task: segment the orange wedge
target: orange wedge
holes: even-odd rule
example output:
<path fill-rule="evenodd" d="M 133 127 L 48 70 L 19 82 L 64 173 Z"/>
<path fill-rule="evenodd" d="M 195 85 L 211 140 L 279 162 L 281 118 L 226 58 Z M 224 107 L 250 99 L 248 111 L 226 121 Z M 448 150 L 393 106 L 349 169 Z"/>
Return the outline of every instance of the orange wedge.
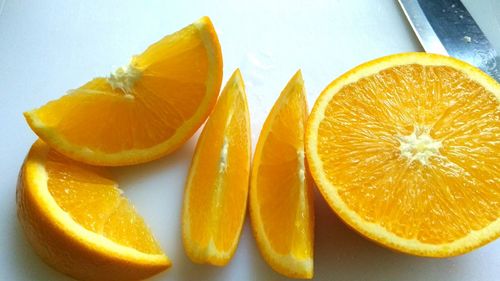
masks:
<path fill-rule="evenodd" d="M 260 252 L 269 265 L 276 271 L 288 277 L 301 278 L 313 278 L 313 246 L 314 218 L 312 182 L 308 173 L 304 152 L 304 138 L 305 124 L 308 112 L 304 85 L 301 73 L 299 70 L 283 91 L 273 107 L 263 126 L 256 148 L 252 168 L 250 194 L 250 213 L 253 230 Z"/>
<path fill-rule="evenodd" d="M 490 77 L 471 65 L 449 57 L 422 53 L 408 53 L 384 57 L 359 66 L 333 81 L 322 93 L 315 104 L 307 125 L 306 150 L 312 174 L 320 190 L 334 211 L 349 225 L 367 237 L 387 247 L 414 255 L 436 257 L 446 257 L 466 253 L 500 236 L 500 121 L 500 85 Z"/>
<path fill-rule="evenodd" d="M 142 163 L 162 157 L 180 147 L 202 124 L 214 106 L 220 89 L 222 74 L 222 59 L 220 47 L 214 28 L 208 17 L 203 18 L 177 32 L 165 37 L 151 46 L 141 54 L 133 57 L 129 65 L 118 69 L 107 78 L 102 77 L 94 79 L 77 89 L 69 91 L 66 95 L 39 108 L 23 113 L 29 125 L 38 136 L 53 148 L 65 156 L 79 161 L 97 165 L 115 166 Z"/>
<path fill-rule="evenodd" d="M 166 269 L 172 264 L 163 253 L 141 217 L 135 211 L 132 205 L 123 197 L 115 182 L 107 177 L 104 170 L 78 163 L 68 159 L 51 149 L 41 141 L 37 141 L 32 147 L 21 170 L 17 192 L 17 203 L 19 220 L 28 240 L 40 257 L 48 264 L 57 270 L 80 280 L 113 281 L 141 280 Z"/>
<path fill-rule="evenodd" d="M 216 105 L 199 138 L 189 173 L 185 190 L 182 219 L 182 234 L 185 251 L 192 261 L 198 263 L 204 263 L 221 266 L 227 264 L 233 255 L 237 246 L 245 216 L 247 199 L 251 149 L 249 114 L 244 86 L 239 70 L 236 70 L 227 83 Z"/>

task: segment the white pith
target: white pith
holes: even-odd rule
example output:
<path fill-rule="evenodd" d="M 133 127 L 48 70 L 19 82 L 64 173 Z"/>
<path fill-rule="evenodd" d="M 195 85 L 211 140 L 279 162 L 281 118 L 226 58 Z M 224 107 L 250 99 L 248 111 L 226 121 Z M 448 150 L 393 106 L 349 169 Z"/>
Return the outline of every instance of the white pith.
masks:
<path fill-rule="evenodd" d="M 134 98 L 133 93 L 133 89 L 136 81 L 139 80 L 142 75 L 142 71 L 135 67 L 130 63 L 129 65 L 122 67 L 117 68 L 114 72 L 110 73 L 110 75 L 107 79 L 108 83 L 109 83 L 113 90 L 119 89 L 123 91 L 125 97 L 130 98 Z"/>
<path fill-rule="evenodd" d="M 422 130 L 415 129 L 410 135 L 406 136 L 399 136 L 398 139 L 400 143 L 400 147 L 401 156 L 407 158 L 410 163 L 414 161 L 419 161 L 423 165 L 429 165 L 429 158 L 440 154 L 439 150 L 442 146 L 442 142 L 435 140 L 431 137 L 428 129 Z"/>

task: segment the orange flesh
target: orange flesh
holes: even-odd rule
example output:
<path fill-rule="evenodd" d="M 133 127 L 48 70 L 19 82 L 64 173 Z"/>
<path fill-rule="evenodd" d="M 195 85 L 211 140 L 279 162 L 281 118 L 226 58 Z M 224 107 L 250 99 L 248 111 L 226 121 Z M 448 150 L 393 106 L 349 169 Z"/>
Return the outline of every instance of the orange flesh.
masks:
<path fill-rule="evenodd" d="M 141 252 L 152 254 L 162 254 L 161 250 L 143 220 L 136 212 L 128 200 L 121 196 L 121 192 L 117 187 L 116 183 L 105 176 L 103 170 L 70 160 L 62 156 L 53 150 L 49 151 L 45 165 L 48 176 L 48 185 L 49 191 L 61 209 L 68 213 L 73 220 L 88 230 L 101 235 L 119 244 L 133 248 Z"/>
<path fill-rule="evenodd" d="M 256 206 L 251 206 L 254 212 L 259 213 L 266 238 L 275 252 L 282 255 L 291 255 L 297 258 L 304 259 L 312 259 L 313 221 L 311 180 L 308 175 L 304 157 L 304 129 L 307 116 L 307 105 L 302 81 L 298 82 L 296 75 L 285 89 L 276 103 L 264 125 L 255 154 L 252 178 L 252 192 L 255 197 Z"/>
<path fill-rule="evenodd" d="M 246 210 L 246 205 L 250 164 L 250 141 L 249 114 L 243 84 L 239 72 L 233 74 L 224 90 L 199 139 L 186 187 L 183 221 L 185 243 L 188 253 L 193 260 L 199 262 L 207 262 L 215 264 L 225 264 L 229 258 L 222 261 L 210 256 L 207 252 L 211 243 L 219 251 L 232 255 L 238 241 Z M 200 253 L 194 253 L 194 248 L 199 249 Z"/>
<path fill-rule="evenodd" d="M 142 54 L 133 58 L 131 65 L 142 72 L 140 78 L 134 85 L 132 91 L 127 95 L 122 89 L 112 89 L 106 78 L 97 78 L 67 95 L 40 108 L 36 112 L 37 117 L 46 127 L 53 128 L 72 144 L 110 153 L 133 149 L 145 149 L 161 143 L 170 138 L 180 130 L 190 130 L 185 122 L 196 114 L 203 100 L 207 99 L 207 81 L 210 74 L 207 50 L 199 31 L 193 24 L 182 30 L 166 37 L 150 47 Z M 208 98 L 215 101 L 215 95 Z"/>
<path fill-rule="evenodd" d="M 332 99 L 325 111 L 325 119 L 320 123 L 318 135 L 318 151 L 326 152 L 320 156 L 327 179 L 337 188 L 340 197 L 349 207 L 367 221 L 379 224 L 398 236 L 431 244 L 439 244 L 454 241 L 486 226 L 500 217 L 500 180 L 498 173 L 500 166 L 498 159 L 500 152 L 500 112 L 497 98 L 463 74 L 449 67 L 439 66 L 404 65 L 384 70 L 343 87 Z M 428 158 L 428 162 L 412 161 L 401 153 L 401 137 L 410 136 L 414 131 L 417 136 L 427 134 L 435 141 L 440 143 L 439 151 Z"/>

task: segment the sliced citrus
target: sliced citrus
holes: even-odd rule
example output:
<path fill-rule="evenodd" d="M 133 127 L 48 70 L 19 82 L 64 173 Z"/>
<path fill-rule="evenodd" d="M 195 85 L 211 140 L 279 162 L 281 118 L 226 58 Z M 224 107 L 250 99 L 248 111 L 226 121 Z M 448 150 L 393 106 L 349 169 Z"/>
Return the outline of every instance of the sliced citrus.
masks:
<path fill-rule="evenodd" d="M 313 278 L 313 251 L 314 213 L 312 197 L 312 181 L 308 173 L 304 152 L 304 138 L 305 124 L 308 112 L 304 84 L 300 70 L 298 71 L 285 88 L 273 107 L 263 126 L 256 148 L 252 168 L 250 191 L 250 213 L 253 230 L 260 252 L 269 265 L 276 271 L 288 277 L 303 278 Z"/>
<path fill-rule="evenodd" d="M 163 253 L 141 217 L 136 212 L 131 204 L 123 197 L 115 182 L 107 177 L 102 168 L 93 167 L 70 160 L 51 149 L 41 141 L 37 141 L 31 149 L 21 170 L 17 193 L 18 216 L 27 238 L 37 253 L 47 264 L 64 273 L 81 280 L 103 280 L 110 281 L 141 280 L 166 269 L 172 264 Z"/>
<path fill-rule="evenodd" d="M 199 138 L 191 166 L 186 186 L 183 207 L 182 226 L 184 247 L 191 260 L 198 263 L 206 263 L 216 265 L 226 265 L 233 255 L 237 246 L 245 216 L 247 199 L 251 149 L 249 114 L 244 86 L 239 70 L 236 70 L 227 83 L 212 113 Z"/>
<path fill-rule="evenodd" d="M 107 78 L 96 78 L 59 99 L 24 114 L 29 125 L 38 136 L 57 151 L 73 159 L 92 164 L 114 166 L 141 163 L 156 159 L 173 151 L 185 142 L 201 125 L 215 104 L 220 88 L 222 76 L 222 59 L 220 47 L 214 28 L 208 17 L 204 17 L 174 34 L 169 35 L 152 45 L 140 55 L 134 56 L 127 67 L 121 68 Z"/>
<path fill-rule="evenodd" d="M 422 53 L 408 53 L 384 57 L 356 67 L 331 83 L 322 93 L 315 104 L 307 126 L 306 149 L 312 175 L 323 195 L 336 213 L 348 224 L 367 237 L 390 248 L 420 256 L 444 257 L 465 253 L 500 236 L 500 111 L 500 85 L 481 71 L 465 63 L 449 57 Z"/>

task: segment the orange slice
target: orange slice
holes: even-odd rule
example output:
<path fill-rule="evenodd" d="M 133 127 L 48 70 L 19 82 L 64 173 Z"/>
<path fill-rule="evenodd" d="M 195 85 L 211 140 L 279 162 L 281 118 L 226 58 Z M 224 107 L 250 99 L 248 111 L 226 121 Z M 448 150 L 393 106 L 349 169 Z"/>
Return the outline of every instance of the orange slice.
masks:
<path fill-rule="evenodd" d="M 202 124 L 214 106 L 219 92 L 222 76 L 222 59 L 220 47 L 214 28 L 208 17 L 204 17 L 194 23 L 177 32 L 165 37 L 151 46 L 141 54 L 133 57 L 129 65 L 118 69 L 107 78 L 96 78 L 77 89 L 69 91 L 68 94 L 37 109 L 24 113 L 27 123 L 37 135 L 53 148 L 67 157 L 84 162 L 97 165 L 115 166 L 142 163 L 156 159 L 170 153 L 182 145 Z"/>
<path fill-rule="evenodd" d="M 250 165 L 251 145 L 249 121 L 249 114 L 244 86 L 239 70 L 236 70 L 227 83 L 215 108 L 201 134 L 198 141 L 186 184 L 183 207 L 182 224 L 182 236 L 186 252 L 192 261 L 199 263 L 206 263 L 219 266 L 227 264 L 235 252 L 244 220 L 246 209 Z"/>
<path fill-rule="evenodd" d="M 356 67 L 331 83 L 322 93 L 315 104 L 307 125 L 306 148 L 312 175 L 323 195 L 336 213 L 348 224 L 367 237 L 390 248 L 420 256 L 445 257 L 465 253 L 497 238 L 500 234 L 500 85 L 484 73 L 468 64 L 449 57 L 422 53 L 408 53 L 384 57 Z"/>
<path fill-rule="evenodd" d="M 53 150 L 41 141 L 37 141 L 32 147 L 21 170 L 17 193 L 18 216 L 27 238 L 39 256 L 48 264 L 57 270 L 80 280 L 100 280 L 113 281 L 140 280 L 153 275 L 170 267 L 171 263 L 163 253 L 141 217 L 136 212 L 131 204 L 123 197 L 115 182 L 107 177 L 102 169 L 75 162 L 66 158 Z"/>
<path fill-rule="evenodd" d="M 283 91 L 273 107 L 263 126 L 256 148 L 252 168 L 250 194 L 250 213 L 253 230 L 260 252 L 269 265 L 276 271 L 288 277 L 301 278 L 313 278 L 313 246 L 314 218 L 312 182 L 308 173 L 304 152 L 304 138 L 305 124 L 307 117 L 307 106 L 305 89 L 301 73 L 299 70 Z"/>

